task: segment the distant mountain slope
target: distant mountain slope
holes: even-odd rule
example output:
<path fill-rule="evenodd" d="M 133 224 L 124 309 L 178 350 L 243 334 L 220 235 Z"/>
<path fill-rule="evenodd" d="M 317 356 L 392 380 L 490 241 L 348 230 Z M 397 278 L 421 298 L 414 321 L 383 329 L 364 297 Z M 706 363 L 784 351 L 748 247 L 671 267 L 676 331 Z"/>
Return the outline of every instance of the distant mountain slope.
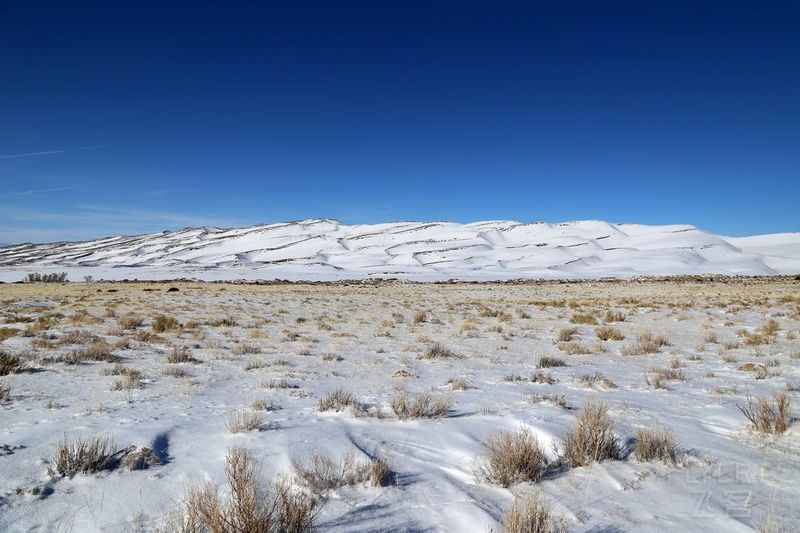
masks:
<path fill-rule="evenodd" d="M 702 274 L 735 274 L 758 275 L 793 274 L 800 272 L 800 232 L 736 238 L 719 236 L 688 225 L 653 226 L 587 221 L 552 224 L 541 222 L 527 224 L 511 221 L 490 221 L 465 224 L 446 222 L 399 222 L 365 225 L 348 225 L 328 218 L 229 229 L 208 227 L 133 236 L 117 236 L 89 241 L 13 245 L 0 248 L 0 279 L 10 281 L 21 279 L 27 272 L 67 271 L 74 281 L 88 274 L 98 279 L 151 279 L 185 277 L 207 279 L 356 279 L 376 277 L 428 280 L 443 279 L 586 278 L 612 276 Z"/>

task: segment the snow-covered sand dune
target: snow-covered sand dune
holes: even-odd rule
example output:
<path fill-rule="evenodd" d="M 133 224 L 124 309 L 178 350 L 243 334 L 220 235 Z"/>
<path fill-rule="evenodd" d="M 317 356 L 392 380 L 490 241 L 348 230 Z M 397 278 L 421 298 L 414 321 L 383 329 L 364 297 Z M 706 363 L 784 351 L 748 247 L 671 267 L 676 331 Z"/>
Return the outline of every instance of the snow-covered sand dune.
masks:
<path fill-rule="evenodd" d="M 322 279 L 399 278 L 419 280 L 449 279 L 592 278 L 613 276 L 707 274 L 752 275 L 794 274 L 800 272 L 800 232 L 735 238 L 716 235 L 689 225 L 652 226 L 591 221 L 579 221 L 555 224 L 490 221 L 465 224 L 446 222 L 400 222 L 351 226 L 329 218 L 228 229 L 208 227 L 130 236 L 118 236 L 82 242 L 13 245 L 0 248 L 0 280 L 13 281 L 30 271 L 67 271 L 73 280 L 88 274 L 101 279 L 152 279 L 186 277 L 204 279 Z"/>

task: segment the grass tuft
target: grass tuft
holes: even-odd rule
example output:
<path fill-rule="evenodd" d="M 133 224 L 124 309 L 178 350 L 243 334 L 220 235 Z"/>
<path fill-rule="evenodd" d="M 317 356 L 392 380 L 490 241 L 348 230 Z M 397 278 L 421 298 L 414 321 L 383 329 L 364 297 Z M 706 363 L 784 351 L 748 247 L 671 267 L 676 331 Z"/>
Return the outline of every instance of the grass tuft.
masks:
<path fill-rule="evenodd" d="M 548 459 L 543 449 L 535 438 L 527 428 L 522 428 L 516 432 L 509 432 L 505 431 L 488 439 L 484 444 L 484 453 L 479 458 L 475 468 L 476 477 L 480 480 L 505 487 L 524 482 L 534 482 L 540 479 L 548 467 Z"/>

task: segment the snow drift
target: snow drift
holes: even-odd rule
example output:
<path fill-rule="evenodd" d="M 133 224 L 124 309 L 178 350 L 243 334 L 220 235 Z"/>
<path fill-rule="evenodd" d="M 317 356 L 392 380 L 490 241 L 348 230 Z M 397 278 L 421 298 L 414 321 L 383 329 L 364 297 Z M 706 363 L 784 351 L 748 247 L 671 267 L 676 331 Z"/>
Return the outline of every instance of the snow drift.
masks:
<path fill-rule="evenodd" d="M 132 236 L 117 236 L 88 241 L 13 245 L 0 248 L 0 280 L 17 281 L 29 272 L 66 271 L 74 281 L 88 274 L 97 279 L 160 279 L 186 277 L 204 279 L 298 279 L 319 280 L 385 278 L 421 280 L 463 279 L 492 280 L 523 278 L 594 278 L 616 276 L 708 274 L 749 275 L 794 274 L 800 272 L 800 232 L 733 238 L 713 234 L 689 225 L 661 225 L 616 224 L 600 221 L 581 221 L 552 224 L 541 222 L 488 221 L 465 224 L 446 222 L 399 222 L 351 226 L 329 218 L 228 229 L 205 227 Z"/>

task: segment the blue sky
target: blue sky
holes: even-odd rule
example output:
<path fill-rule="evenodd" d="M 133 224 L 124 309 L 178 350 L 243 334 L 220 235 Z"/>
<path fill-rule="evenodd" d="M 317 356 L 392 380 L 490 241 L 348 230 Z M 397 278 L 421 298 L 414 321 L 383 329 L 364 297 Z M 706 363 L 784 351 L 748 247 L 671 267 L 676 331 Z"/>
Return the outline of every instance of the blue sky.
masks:
<path fill-rule="evenodd" d="M 0 243 L 76 239 L 204 225 L 237 225 L 328 216 L 352 223 L 407 219 L 471 221 L 487 219 L 547 220 L 602 219 L 618 222 L 689 223 L 730 235 L 800 230 L 800 4 L 793 2 L 559 2 L 301 2 L 47 2 L 3 1 L 0 19 Z"/>

